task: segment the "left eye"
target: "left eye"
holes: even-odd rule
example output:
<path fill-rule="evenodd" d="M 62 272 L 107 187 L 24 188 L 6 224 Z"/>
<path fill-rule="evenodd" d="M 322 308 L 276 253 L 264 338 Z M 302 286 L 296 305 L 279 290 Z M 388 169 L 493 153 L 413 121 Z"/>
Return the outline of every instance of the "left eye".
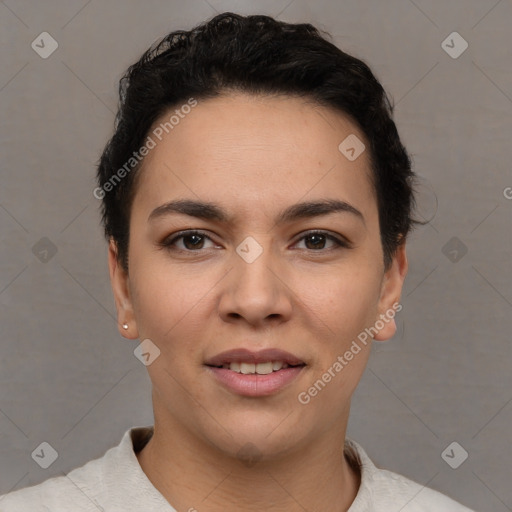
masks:
<path fill-rule="evenodd" d="M 317 250 L 326 249 L 325 245 L 328 241 L 335 246 L 331 245 L 330 249 L 337 247 L 347 247 L 346 243 L 336 237 L 325 232 L 318 231 L 308 233 L 300 238 L 299 241 L 305 241 L 306 249 L 313 250 Z"/>

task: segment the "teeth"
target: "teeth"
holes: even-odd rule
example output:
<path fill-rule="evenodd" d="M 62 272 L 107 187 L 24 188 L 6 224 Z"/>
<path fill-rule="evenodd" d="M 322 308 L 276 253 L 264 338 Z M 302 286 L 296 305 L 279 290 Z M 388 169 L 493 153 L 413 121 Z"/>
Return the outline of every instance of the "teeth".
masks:
<path fill-rule="evenodd" d="M 273 369 L 273 367 L 272 362 L 267 362 L 265 363 L 260 363 L 256 364 L 256 368 L 255 369 L 257 374 L 264 375 L 272 373 Z"/>
<path fill-rule="evenodd" d="M 229 364 L 225 364 L 221 367 L 227 368 L 238 373 L 247 374 L 253 374 L 266 375 L 279 370 L 288 368 L 290 366 L 288 364 L 281 361 L 270 361 L 268 362 L 260 363 L 256 364 L 252 363 L 243 363 L 233 362 Z"/>
<path fill-rule="evenodd" d="M 243 374 L 254 374 L 255 372 L 256 365 L 253 363 L 241 363 L 241 365 L 240 372 Z"/>

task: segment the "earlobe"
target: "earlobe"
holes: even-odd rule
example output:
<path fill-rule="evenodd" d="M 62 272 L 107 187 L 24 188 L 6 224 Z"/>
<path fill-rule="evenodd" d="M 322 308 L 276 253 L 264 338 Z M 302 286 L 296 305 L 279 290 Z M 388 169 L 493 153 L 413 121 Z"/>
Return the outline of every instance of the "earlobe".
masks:
<path fill-rule="evenodd" d="M 117 312 L 118 322 L 118 330 L 123 337 L 130 339 L 137 339 L 139 335 L 137 327 L 129 289 L 129 281 L 128 274 L 119 262 L 116 242 L 111 238 L 109 242 L 108 256 L 109 272 Z"/>
<path fill-rule="evenodd" d="M 397 249 L 392 259 L 391 264 L 385 273 L 382 285 L 378 311 L 379 315 L 376 321 L 376 326 L 381 327 L 373 338 L 377 341 L 384 341 L 393 337 L 397 330 L 396 323 L 394 319 L 396 314 L 402 309 L 400 302 L 400 298 L 405 277 L 408 269 L 408 265 L 405 241 Z"/>

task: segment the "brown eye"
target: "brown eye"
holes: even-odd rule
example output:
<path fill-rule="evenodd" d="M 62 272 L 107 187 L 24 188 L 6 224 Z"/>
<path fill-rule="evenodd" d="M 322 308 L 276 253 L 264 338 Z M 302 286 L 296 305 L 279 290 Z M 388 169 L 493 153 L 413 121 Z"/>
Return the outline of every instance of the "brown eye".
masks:
<path fill-rule="evenodd" d="M 325 235 L 321 234 L 315 234 L 317 233 L 309 235 L 305 237 L 306 243 L 306 247 L 309 249 L 321 249 L 325 248 L 325 243 L 326 245 L 327 238 Z"/>
<path fill-rule="evenodd" d="M 191 234 L 189 235 L 185 235 L 181 237 L 183 241 L 183 245 L 188 249 L 194 250 L 195 249 L 201 249 L 204 244 L 204 237 L 201 235 L 195 234 Z"/>
<path fill-rule="evenodd" d="M 198 231 L 185 231 L 187 232 L 182 232 L 164 240 L 160 245 L 170 250 L 184 251 L 189 252 L 198 251 L 205 248 L 205 242 L 207 241 L 214 242 L 205 233 Z"/>
<path fill-rule="evenodd" d="M 326 232 L 322 231 L 315 231 L 304 234 L 304 236 L 299 239 L 299 242 L 303 240 L 305 241 L 305 249 L 315 251 L 330 250 L 338 248 L 349 248 L 349 244 L 345 241 L 334 236 Z M 326 244 L 330 242 L 332 244 L 328 247 L 326 247 Z"/>

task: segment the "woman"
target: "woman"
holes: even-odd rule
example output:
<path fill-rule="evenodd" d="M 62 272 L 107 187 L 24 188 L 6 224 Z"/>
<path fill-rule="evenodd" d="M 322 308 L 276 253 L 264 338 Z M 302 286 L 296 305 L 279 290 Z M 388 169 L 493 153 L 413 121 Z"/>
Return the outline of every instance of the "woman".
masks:
<path fill-rule="evenodd" d="M 383 88 L 366 65 L 327 42 L 312 25 L 282 23 L 265 16 L 242 17 L 227 12 L 190 31 L 172 32 L 128 70 L 120 85 L 121 102 L 115 131 L 100 160 L 95 196 L 102 199 L 104 228 L 109 244 L 109 266 L 121 334 L 126 338 L 143 340 L 136 354 L 148 368 L 153 388 L 154 426 L 127 430 L 119 446 L 69 474 L 5 496 L 0 502 L 1 511 L 93 511 L 97 510 L 222 511 L 238 510 L 350 512 L 469 511 L 449 498 L 392 472 L 376 469 L 361 446 L 345 437 L 351 398 L 365 368 L 372 343 L 393 337 L 402 287 L 407 270 L 406 239 L 412 225 L 413 179 L 409 157 L 400 141 Z"/>

